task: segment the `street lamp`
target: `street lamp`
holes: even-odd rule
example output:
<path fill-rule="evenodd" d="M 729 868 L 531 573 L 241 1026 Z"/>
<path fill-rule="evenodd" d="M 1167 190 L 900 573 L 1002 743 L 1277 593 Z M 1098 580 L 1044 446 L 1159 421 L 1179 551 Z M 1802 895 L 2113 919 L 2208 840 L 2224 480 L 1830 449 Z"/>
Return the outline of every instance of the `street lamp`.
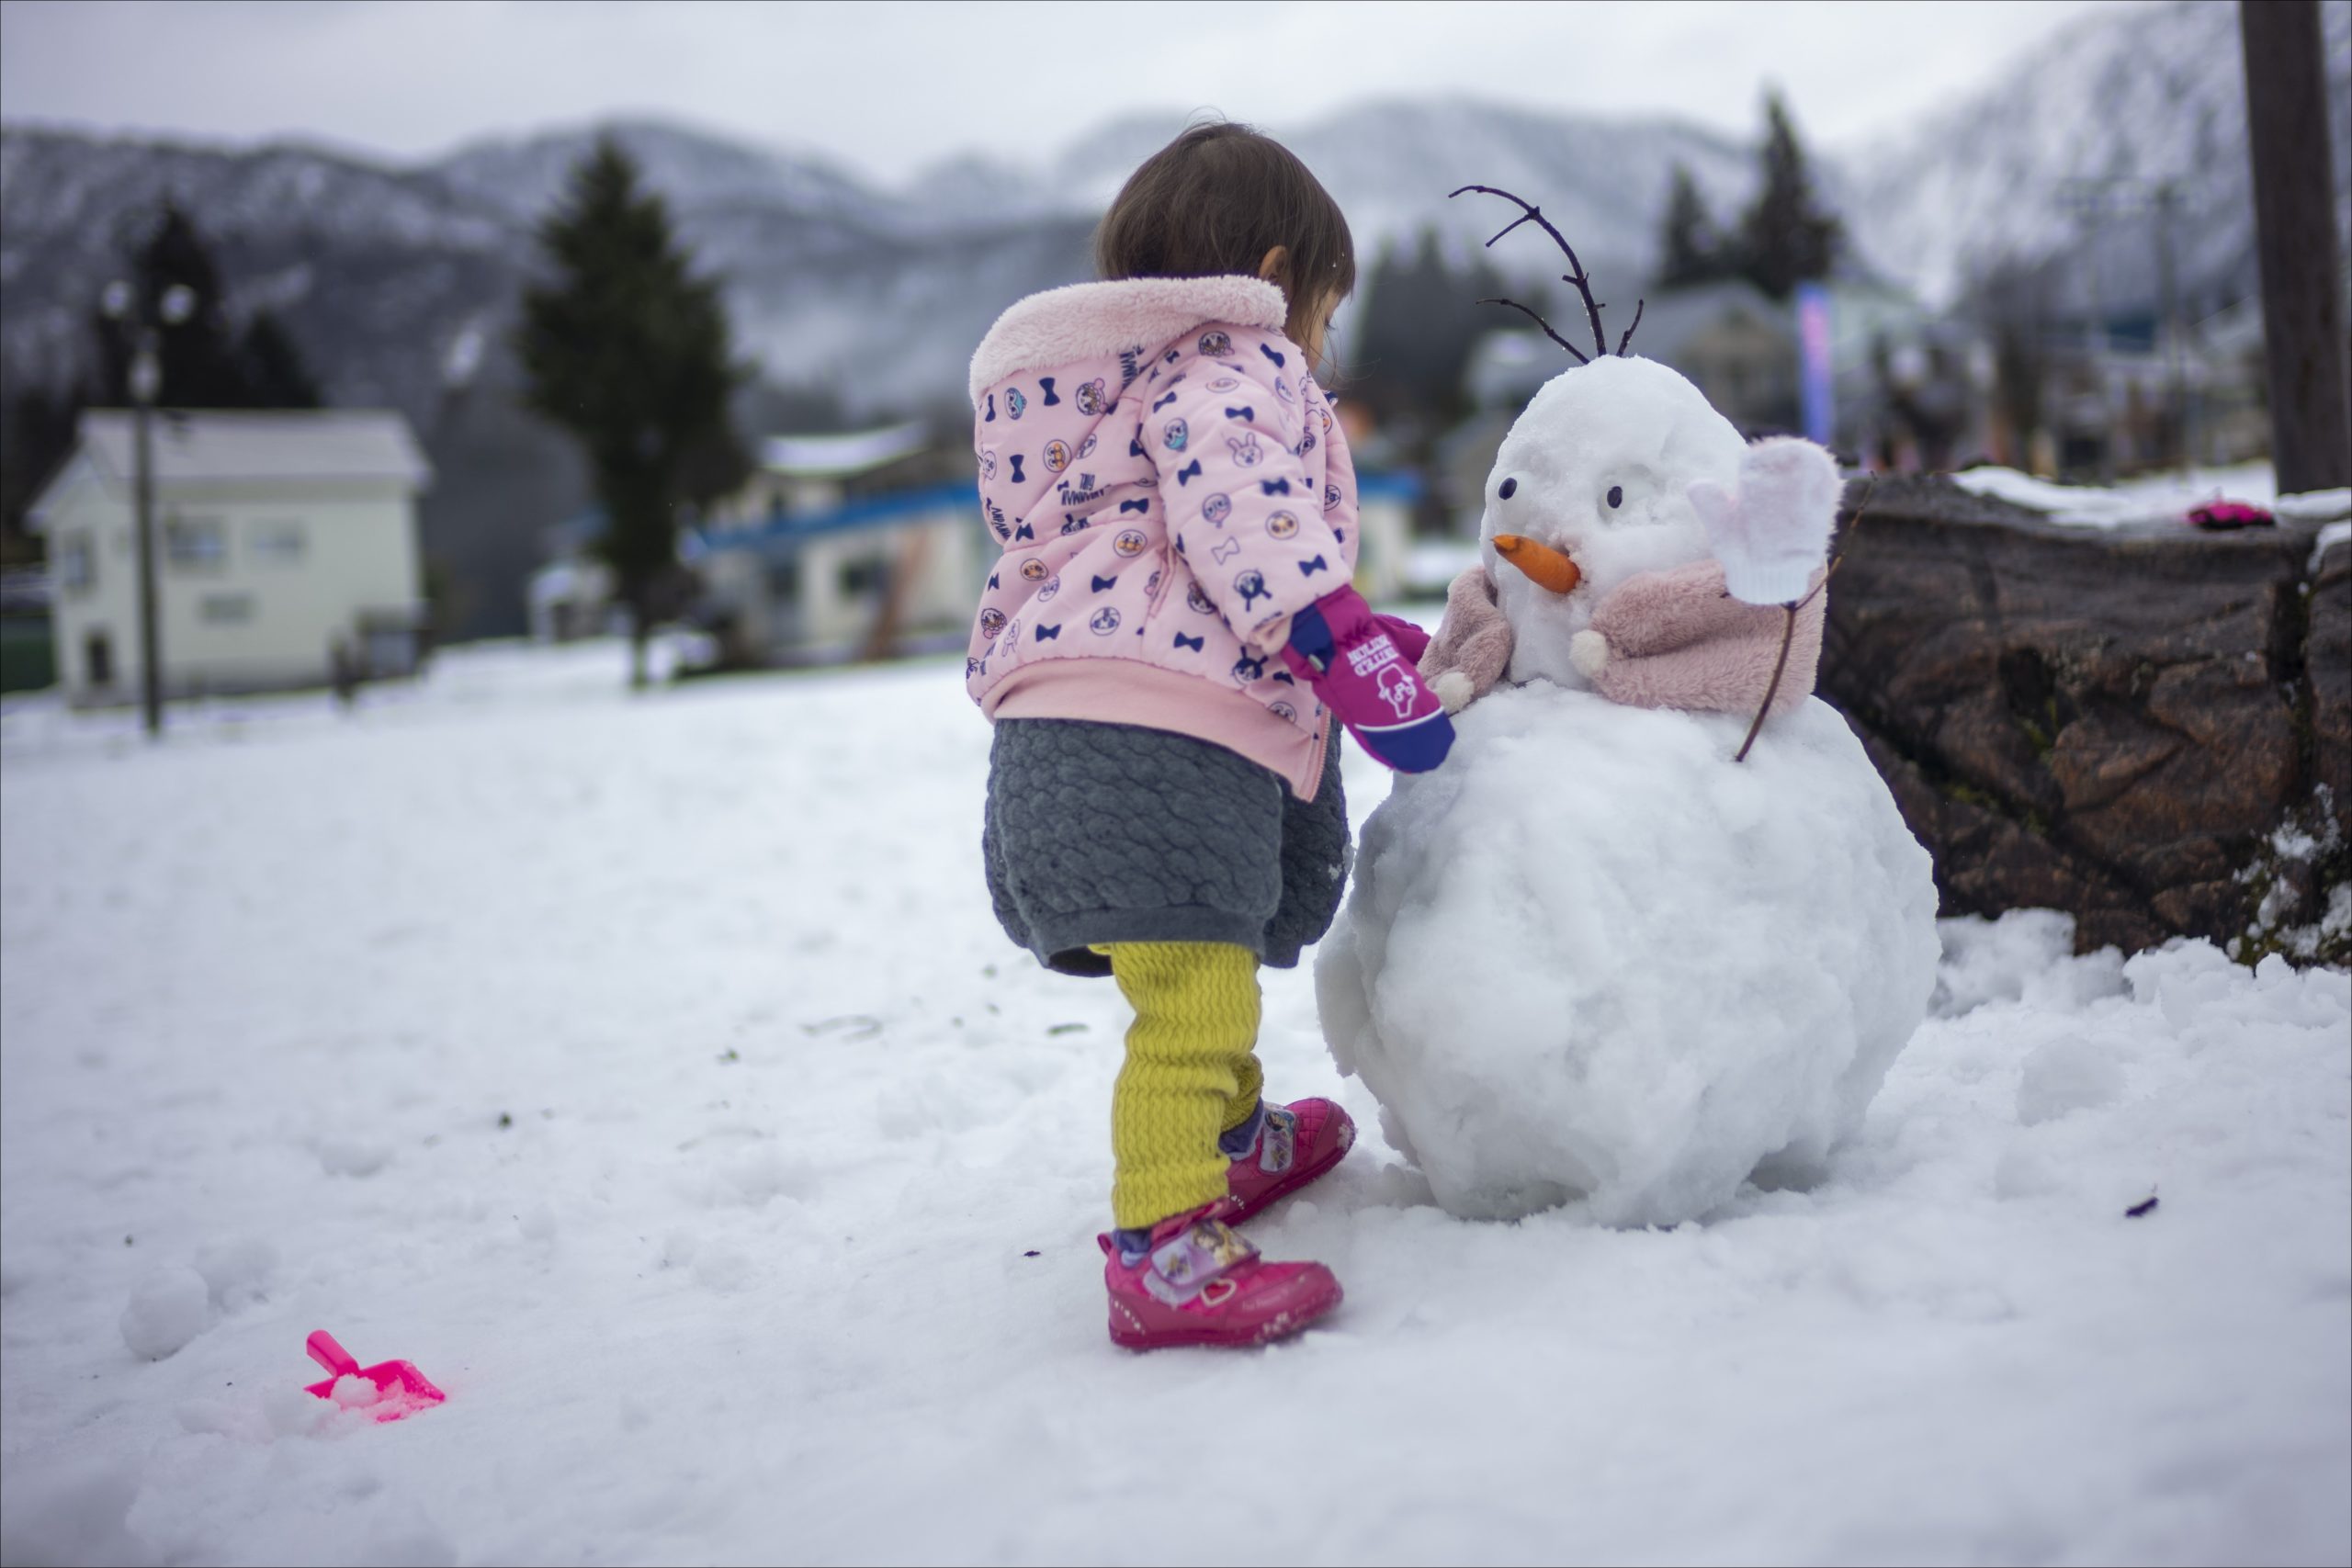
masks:
<path fill-rule="evenodd" d="M 100 299 L 104 316 L 132 327 L 134 349 L 128 379 L 134 413 L 134 484 L 144 728 L 151 738 L 161 738 L 163 704 L 153 527 L 153 472 L 150 415 L 161 385 L 160 336 L 163 326 L 181 324 L 192 316 L 197 299 L 193 290 L 184 285 L 171 285 L 153 300 L 128 280 L 117 280 L 107 285 Z"/>

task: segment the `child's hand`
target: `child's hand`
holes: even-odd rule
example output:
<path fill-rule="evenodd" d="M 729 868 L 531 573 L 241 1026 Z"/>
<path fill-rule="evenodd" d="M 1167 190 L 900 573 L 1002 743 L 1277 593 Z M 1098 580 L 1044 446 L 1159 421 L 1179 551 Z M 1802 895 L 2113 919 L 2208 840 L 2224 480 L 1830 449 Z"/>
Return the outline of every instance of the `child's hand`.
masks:
<path fill-rule="evenodd" d="M 1420 681 L 1393 626 L 1401 628 L 1426 647 L 1427 636 L 1408 624 L 1375 616 L 1354 589 L 1341 587 L 1294 615 L 1283 658 L 1293 673 L 1307 683 L 1374 759 L 1400 772 L 1418 773 L 1434 769 L 1445 757 L 1454 738 L 1452 724 L 1437 697 Z"/>

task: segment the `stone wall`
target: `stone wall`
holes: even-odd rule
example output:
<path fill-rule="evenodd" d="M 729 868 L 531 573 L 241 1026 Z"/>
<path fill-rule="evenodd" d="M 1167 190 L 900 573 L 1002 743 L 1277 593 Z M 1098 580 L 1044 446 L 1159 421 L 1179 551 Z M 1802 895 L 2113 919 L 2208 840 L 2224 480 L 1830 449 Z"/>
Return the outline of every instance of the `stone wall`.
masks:
<path fill-rule="evenodd" d="M 2249 958 L 2280 948 L 2299 958 L 2352 959 L 2339 915 L 2331 935 L 2321 931 L 2336 887 L 2352 877 L 2352 550 L 2339 543 L 2313 568 L 2314 526 L 2291 525 L 2213 535 L 2174 524 L 2109 531 L 2068 527 L 1934 479 L 1879 479 L 1858 524 L 1849 513 L 1868 480 L 1849 486 L 1819 690 L 1849 717 L 1917 833 L 1933 852 L 1947 915 L 2049 906 L 2076 915 L 2078 945 L 2140 949 L 2177 934 L 2209 937 Z"/>

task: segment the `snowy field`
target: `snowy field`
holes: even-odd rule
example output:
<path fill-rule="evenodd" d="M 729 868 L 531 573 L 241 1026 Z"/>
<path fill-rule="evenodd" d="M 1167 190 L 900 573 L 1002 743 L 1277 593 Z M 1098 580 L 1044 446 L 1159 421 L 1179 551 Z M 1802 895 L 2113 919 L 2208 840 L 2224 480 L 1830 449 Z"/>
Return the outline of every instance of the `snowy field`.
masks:
<path fill-rule="evenodd" d="M 1051 977 L 1003 942 L 981 891 L 978 838 L 987 736 L 947 662 L 624 694 L 618 648 L 453 653 L 419 689 L 370 693 L 349 718 L 314 696 L 210 707 L 150 750 L 127 715 L 73 716 L 40 700 L 0 709 L 0 1463 L 10 1562 L 594 1562 L 902 1561 L 2346 1562 L 2352 1545 L 2352 977 L 2233 966 L 2207 945 L 2073 960 L 2057 917 L 1949 923 L 1939 1004 L 1824 1185 L 1758 1191 L 1675 1231 L 1610 1231 L 1572 1206 L 1505 1225 L 1450 1220 L 1379 1137 L 1370 1097 L 1329 1065 L 1306 969 L 1270 976 L 1264 1055 L 1279 1093 L 1337 1093 L 1366 1134 L 1335 1175 L 1251 1227 L 1270 1254 L 1327 1260 L 1350 1293 L 1330 1326 L 1265 1352 L 1125 1354 L 1106 1342 L 1095 1230 L 1105 1222 L 1107 1100 L 1124 1019 L 1111 987 Z M 308 1397 L 304 1336 L 324 1326 L 365 1361 L 409 1357 L 450 1395 L 446 1405 L 381 1427 Z M 1349 782 L 1359 822 L 1386 785 L 1351 748 Z"/>

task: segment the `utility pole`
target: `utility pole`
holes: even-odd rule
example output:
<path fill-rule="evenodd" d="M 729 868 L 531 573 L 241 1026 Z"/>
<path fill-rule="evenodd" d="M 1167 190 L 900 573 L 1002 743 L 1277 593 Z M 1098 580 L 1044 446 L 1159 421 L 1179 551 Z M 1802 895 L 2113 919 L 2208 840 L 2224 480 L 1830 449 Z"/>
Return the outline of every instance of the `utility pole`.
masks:
<path fill-rule="evenodd" d="M 2346 347 L 2320 14 L 2316 0 L 2241 0 L 2240 17 L 2277 488 L 2282 495 L 2352 485 L 2352 430 L 2347 430 Z"/>
<path fill-rule="evenodd" d="M 2183 351 L 2183 324 L 2178 308 L 2174 245 L 2176 211 L 2182 190 L 2178 183 L 2167 180 L 2157 183 L 2152 190 L 2157 226 L 2160 302 L 2160 329 L 2165 344 L 2172 423 L 2169 433 L 2174 457 L 2186 473 L 2196 462 L 2191 434 L 2193 427 L 2184 370 Z"/>
<path fill-rule="evenodd" d="M 101 299 L 103 314 L 131 325 L 135 347 L 128 378 L 133 405 L 135 516 L 143 721 L 150 739 L 162 738 L 164 693 L 161 669 L 157 575 L 155 564 L 151 413 L 161 387 L 160 328 L 187 321 L 196 304 L 194 292 L 182 284 L 166 288 L 159 299 L 149 300 L 144 290 L 129 282 L 109 283 Z"/>
<path fill-rule="evenodd" d="M 2103 484 L 2116 478 L 2114 411 L 2107 372 L 2108 334 L 2100 281 L 2098 233 L 2108 203 L 2103 181 L 2075 178 L 2062 183 L 2059 199 L 2076 217 L 2088 312 L 2086 330 L 2086 346 L 2101 422 L 2099 477 Z"/>

